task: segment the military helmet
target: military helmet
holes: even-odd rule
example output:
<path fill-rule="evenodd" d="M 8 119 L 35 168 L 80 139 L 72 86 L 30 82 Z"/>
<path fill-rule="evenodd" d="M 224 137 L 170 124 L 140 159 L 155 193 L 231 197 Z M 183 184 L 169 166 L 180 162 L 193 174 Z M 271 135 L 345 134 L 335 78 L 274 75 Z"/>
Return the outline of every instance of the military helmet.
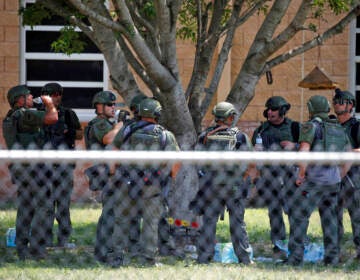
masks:
<path fill-rule="evenodd" d="M 340 102 L 340 104 L 344 104 L 344 101 L 347 101 L 355 106 L 356 104 L 355 96 L 350 92 L 348 91 L 342 91 L 338 88 L 336 89 L 335 90 L 335 94 L 333 98 L 333 102 Z"/>
<path fill-rule="evenodd" d="M 26 85 L 18 85 L 13 87 L 8 91 L 7 95 L 7 99 L 11 107 L 12 106 L 15 104 L 15 103 L 18 97 L 26 95 L 31 93 L 29 89 L 28 89 Z"/>
<path fill-rule="evenodd" d="M 291 107 L 291 106 L 283 97 L 279 96 L 272 96 L 266 101 L 265 105 L 266 109 L 263 113 L 263 115 L 266 119 L 267 117 L 267 112 L 270 108 L 273 111 L 279 110 L 279 114 L 280 116 L 284 116 L 286 113 Z"/>
<path fill-rule="evenodd" d="M 45 84 L 41 90 L 41 94 L 44 95 L 51 95 L 55 93 L 59 93 L 61 96 L 63 93 L 63 89 L 61 85 L 57 83 L 53 82 L 55 83 L 49 83 Z"/>
<path fill-rule="evenodd" d="M 330 106 L 328 100 L 323 96 L 317 95 L 311 96 L 307 103 L 308 109 L 310 114 L 324 113 L 328 113 L 330 110 Z"/>
<path fill-rule="evenodd" d="M 266 102 L 265 107 L 268 108 L 279 108 L 284 107 L 288 110 L 289 110 L 291 106 L 283 97 L 279 96 L 271 96 Z"/>
<path fill-rule="evenodd" d="M 93 96 L 92 105 L 94 108 L 96 104 L 101 104 L 114 103 L 116 99 L 116 95 L 110 91 L 101 91 L 97 93 Z"/>
<path fill-rule="evenodd" d="M 235 108 L 232 103 L 226 102 L 219 102 L 219 103 L 215 105 L 212 111 L 212 112 L 216 119 L 220 119 L 224 120 L 228 117 L 237 113 Z"/>
<path fill-rule="evenodd" d="M 143 94 L 139 94 L 137 95 L 131 99 L 130 106 L 131 107 L 129 107 L 132 112 L 137 113 L 138 113 L 139 109 L 139 105 L 141 102 L 143 100 L 147 98 L 147 96 Z"/>
<path fill-rule="evenodd" d="M 156 100 L 152 98 L 146 98 L 142 100 L 139 105 L 139 110 L 138 115 L 141 117 L 148 117 L 156 119 L 160 117 L 161 112 L 162 108 L 160 103 Z"/>

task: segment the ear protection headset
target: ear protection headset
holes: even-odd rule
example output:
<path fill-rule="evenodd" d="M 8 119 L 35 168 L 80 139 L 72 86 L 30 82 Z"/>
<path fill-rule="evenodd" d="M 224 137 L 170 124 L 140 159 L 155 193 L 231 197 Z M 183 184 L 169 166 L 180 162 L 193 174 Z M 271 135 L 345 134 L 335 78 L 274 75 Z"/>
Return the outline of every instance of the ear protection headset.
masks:
<path fill-rule="evenodd" d="M 279 116 L 282 117 L 283 117 L 290 108 L 292 106 L 289 104 L 285 105 L 280 106 L 278 110 L 279 110 Z M 267 113 L 268 111 L 271 107 L 268 108 L 263 111 L 263 114 L 264 118 L 267 118 Z M 272 111 L 276 111 L 275 109 Z M 273 108 L 275 108 L 274 106 Z"/>

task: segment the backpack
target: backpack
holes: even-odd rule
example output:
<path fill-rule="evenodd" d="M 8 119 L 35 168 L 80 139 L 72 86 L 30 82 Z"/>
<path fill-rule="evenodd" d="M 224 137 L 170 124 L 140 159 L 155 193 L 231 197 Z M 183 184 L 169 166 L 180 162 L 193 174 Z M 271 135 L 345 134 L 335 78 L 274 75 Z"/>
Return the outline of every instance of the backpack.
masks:
<path fill-rule="evenodd" d="M 12 109 L 10 109 L 7 114 L 2 124 L 3 134 L 4 140 L 5 138 L 6 145 L 8 149 L 11 149 L 13 146 L 17 141 L 17 136 L 16 138 L 17 133 L 18 121 L 14 113 L 16 111 Z"/>
<path fill-rule="evenodd" d="M 222 126 L 219 126 L 207 132 L 203 140 L 203 144 L 204 144 L 207 150 L 213 150 L 232 151 L 237 149 L 238 147 L 238 139 L 237 134 L 239 133 L 239 129 L 235 127 L 231 128 L 226 127 Z M 244 143 L 243 141 L 242 139 L 242 143 Z"/>
<path fill-rule="evenodd" d="M 334 121 L 329 121 L 331 120 L 324 121 L 319 118 L 315 118 L 315 119 L 311 121 L 315 124 L 316 128 L 314 141 L 312 145 L 313 149 L 317 151 L 344 151 L 344 147 L 348 144 L 347 138 L 344 129 L 338 122 Z"/>

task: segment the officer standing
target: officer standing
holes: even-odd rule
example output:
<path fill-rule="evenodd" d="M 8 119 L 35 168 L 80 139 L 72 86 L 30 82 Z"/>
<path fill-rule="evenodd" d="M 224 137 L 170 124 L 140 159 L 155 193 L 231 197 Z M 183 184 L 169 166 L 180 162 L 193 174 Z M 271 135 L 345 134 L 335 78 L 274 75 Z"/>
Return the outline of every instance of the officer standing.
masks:
<path fill-rule="evenodd" d="M 170 175 L 170 169 L 165 166 L 143 165 L 137 165 L 125 166 L 123 165 L 116 170 L 120 172 L 122 177 L 128 179 L 125 185 L 121 179 L 121 186 L 116 186 L 117 193 L 113 195 L 116 197 L 115 216 L 115 224 L 113 237 L 114 247 L 114 252 L 113 259 L 111 263 L 114 267 L 124 265 L 124 252 L 127 245 L 122 237 L 128 235 L 130 221 L 137 215 L 141 215 L 142 219 L 142 225 L 140 237 L 140 244 L 138 254 L 141 263 L 149 265 L 154 265 L 158 244 L 158 225 L 164 211 L 164 207 L 162 193 L 162 187 Z M 173 134 L 157 123 L 163 109 L 157 100 L 150 98 L 146 98 L 140 102 L 138 115 L 140 119 L 132 124 L 123 127 L 116 136 L 112 145 L 121 150 L 167 150 L 178 151 L 179 147 Z"/>
<path fill-rule="evenodd" d="M 359 165 L 353 165 L 342 181 L 339 199 L 338 219 L 339 225 L 339 240 L 341 241 L 344 233 L 343 220 L 343 209 L 347 208 L 350 217 L 353 235 L 353 239 L 356 249 L 356 258 L 360 260 L 360 183 L 360 169 Z M 339 122 L 343 127 L 350 140 L 351 145 L 353 150 L 357 151 L 360 147 L 360 121 L 355 118 L 354 114 L 356 103 L 354 95 L 348 91 L 341 91 L 340 89 L 336 89 L 333 99 L 333 108 Z"/>
<path fill-rule="evenodd" d="M 203 225 L 197 240 L 198 263 L 208 264 L 213 258 L 215 250 L 216 226 L 219 216 L 223 213 L 225 206 L 229 212 L 231 240 L 237 257 L 240 263 L 247 264 L 251 263 L 250 256 L 251 250 L 244 220 L 245 206 L 245 200 L 247 196 L 251 178 L 243 179 L 249 168 L 245 165 L 235 166 L 217 166 L 215 167 L 207 166 L 201 169 L 200 187 L 194 199 L 188 207 L 197 215 L 203 215 Z M 247 135 L 235 127 L 233 127 L 234 118 L 236 111 L 233 105 L 227 102 L 220 102 L 214 107 L 212 112 L 215 117 L 216 124 L 208 128 L 200 134 L 198 141 L 201 149 L 210 150 L 228 150 L 243 151 L 252 150 L 252 146 Z"/>
<path fill-rule="evenodd" d="M 289 212 L 290 227 L 289 249 L 290 253 L 287 263 L 293 265 L 299 265 L 303 262 L 304 248 L 304 238 L 306 235 L 310 217 L 315 208 L 318 207 L 320 216 L 323 233 L 323 240 L 325 249 L 324 260 L 324 265 L 336 265 L 339 261 L 339 247 L 337 213 L 338 196 L 340 189 L 341 178 L 345 176 L 349 168 L 347 165 L 320 165 L 299 163 L 299 172 L 296 181 L 297 187 L 294 196 L 294 202 Z M 310 117 L 310 121 L 303 124 L 300 133 L 299 140 L 301 152 L 318 151 L 346 151 L 350 145 L 349 139 L 345 133 L 343 128 L 336 120 L 330 119 L 328 115 L 330 108 L 328 100 L 323 96 L 316 95 L 311 97 L 307 103 Z"/>
<path fill-rule="evenodd" d="M 273 246 L 274 253 L 280 253 L 280 249 L 275 243 L 285 241 L 286 237 L 286 230 L 282 212 L 288 213 L 289 200 L 292 195 L 295 183 L 295 167 L 290 166 L 268 165 L 260 166 L 260 177 L 256 184 L 259 198 L 263 200 L 265 204 L 268 208 L 268 212 L 270 224 L 270 235 Z M 265 108 L 263 115 L 267 120 L 258 127 L 254 132 L 252 139 L 252 143 L 256 150 L 273 151 L 292 151 L 296 150 L 299 135 L 300 127 L 299 123 L 288 118 L 286 114 L 289 110 L 291 106 L 282 96 L 273 96 L 266 101 Z"/>
<path fill-rule="evenodd" d="M 42 225 L 44 221 L 48 219 L 50 208 L 50 187 L 48 182 L 49 170 L 45 164 L 19 163 L 21 164 L 11 164 L 9 167 L 13 182 L 17 185 L 17 200 L 18 206 L 16 220 L 16 248 L 19 259 L 24 260 L 29 257 L 37 259 L 42 259 L 46 257 L 46 233 Z M 45 133 L 43 129 L 43 125 L 50 125 L 58 122 L 58 113 L 50 97 L 48 96 L 41 96 L 42 101 L 45 105 L 46 111 L 39 111 L 33 108 L 33 97 L 29 89 L 24 85 L 18 85 L 10 89 L 7 94 L 7 98 L 11 108 L 7 114 L 3 122 L 3 133 L 8 149 L 43 149 L 45 142 Z"/>
<path fill-rule="evenodd" d="M 110 167 L 106 164 L 99 164 L 89 168 L 96 171 L 95 179 L 90 176 L 90 189 L 94 191 L 98 191 L 102 190 L 102 212 L 97 225 L 94 253 L 95 257 L 98 261 L 106 263 L 108 255 L 112 250 L 112 246 L 111 237 L 114 225 L 114 216 L 112 194 L 113 196 L 113 188 L 110 182 L 109 184 Z M 115 107 L 116 95 L 110 91 L 101 91 L 94 95 L 92 102 L 92 104 L 95 109 L 96 117 L 89 122 L 84 131 L 85 144 L 87 149 L 100 150 L 106 149 L 107 145 L 111 144 L 116 134 L 122 126 L 122 122 L 115 123 L 114 117 L 115 115 Z"/>
<path fill-rule="evenodd" d="M 53 214 L 49 223 L 48 246 L 52 246 L 53 236 L 52 230 L 54 223 L 54 219 L 56 219 L 58 224 L 57 243 L 59 247 L 67 246 L 72 229 L 70 214 L 70 208 L 71 196 L 73 188 L 73 175 L 75 164 L 57 164 L 59 163 L 53 165 L 52 172 L 52 186 Z M 47 83 L 41 90 L 41 94 L 50 96 L 58 112 L 58 120 L 56 124 L 43 126 L 49 142 L 50 149 L 69 150 L 73 150 L 75 147 L 75 140 L 81 140 L 83 136 L 83 132 L 78 118 L 76 114 L 72 109 L 62 106 L 62 101 L 63 89 L 59 83 Z"/>

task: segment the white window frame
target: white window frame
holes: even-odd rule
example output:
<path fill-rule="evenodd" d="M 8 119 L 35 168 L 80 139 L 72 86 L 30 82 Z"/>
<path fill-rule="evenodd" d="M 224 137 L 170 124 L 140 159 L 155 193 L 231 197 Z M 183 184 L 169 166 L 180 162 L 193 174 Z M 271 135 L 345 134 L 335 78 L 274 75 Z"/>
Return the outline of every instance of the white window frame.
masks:
<path fill-rule="evenodd" d="M 26 53 L 26 31 L 59 31 L 65 26 L 46 26 L 46 25 L 30 27 L 31 26 L 23 26 L 21 23 L 20 38 L 20 83 L 28 85 L 30 87 L 42 87 L 44 84 L 55 81 L 31 81 L 26 80 L 26 75 L 27 71 L 26 66 L 26 60 L 30 59 L 43 60 L 53 60 L 74 61 L 78 60 L 85 61 L 103 61 L 103 80 L 102 82 L 60 81 L 56 81 L 57 82 L 64 87 L 85 88 L 97 87 L 105 89 L 103 90 L 108 90 L 109 85 L 108 81 L 109 73 L 107 65 L 103 54 L 101 53 L 96 54 L 92 53 L 76 54 L 68 55 L 60 53 Z M 74 109 L 81 122 L 87 122 L 96 116 L 93 108 L 85 109 L 75 109 Z M 37 0 L 22 0 L 22 5 L 29 3 L 35 3 Z M 75 31 L 80 32 L 80 29 L 76 28 Z"/>

